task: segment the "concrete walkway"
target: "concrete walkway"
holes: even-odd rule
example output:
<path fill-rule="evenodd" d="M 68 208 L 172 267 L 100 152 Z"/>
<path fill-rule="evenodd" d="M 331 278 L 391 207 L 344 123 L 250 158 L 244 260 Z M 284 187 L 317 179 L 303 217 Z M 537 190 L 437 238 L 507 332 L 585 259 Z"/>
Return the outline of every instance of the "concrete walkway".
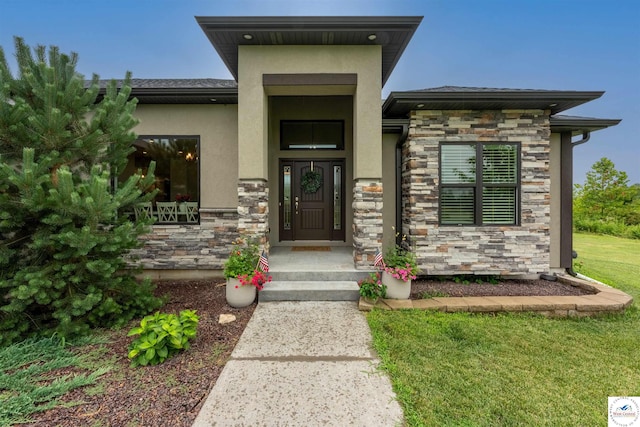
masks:
<path fill-rule="evenodd" d="M 203 406 L 193 425 L 198 427 L 209 426 L 397 426 L 402 424 L 403 414 L 392 390 L 389 379 L 376 368 L 379 362 L 371 347 L 371 335 L 365 319 L 355 302 L 268 302 L 259 304 L 217 382 Z"/>

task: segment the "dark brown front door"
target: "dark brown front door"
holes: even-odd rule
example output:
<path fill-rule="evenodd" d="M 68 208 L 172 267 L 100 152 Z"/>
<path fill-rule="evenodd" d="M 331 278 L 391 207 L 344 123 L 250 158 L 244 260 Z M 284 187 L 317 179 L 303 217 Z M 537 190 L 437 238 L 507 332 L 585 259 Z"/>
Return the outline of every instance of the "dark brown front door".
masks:
<path fill-rule="evenodd" d="M 280 164 L 280 240 L 344 240 L 344 159 L 334 160 L 282 160 Z"/>

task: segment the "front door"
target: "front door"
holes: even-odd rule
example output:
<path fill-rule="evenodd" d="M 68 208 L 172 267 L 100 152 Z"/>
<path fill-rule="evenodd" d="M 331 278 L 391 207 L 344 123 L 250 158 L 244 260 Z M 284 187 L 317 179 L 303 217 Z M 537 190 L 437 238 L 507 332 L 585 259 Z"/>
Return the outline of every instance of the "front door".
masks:
<path fill-rule="evenodd" d="M 279 221 L 280 240 L 345 240 L 344 221 L 344 159 L 320 160 L 296 160 L 280 160 L 280 174 Z"/>

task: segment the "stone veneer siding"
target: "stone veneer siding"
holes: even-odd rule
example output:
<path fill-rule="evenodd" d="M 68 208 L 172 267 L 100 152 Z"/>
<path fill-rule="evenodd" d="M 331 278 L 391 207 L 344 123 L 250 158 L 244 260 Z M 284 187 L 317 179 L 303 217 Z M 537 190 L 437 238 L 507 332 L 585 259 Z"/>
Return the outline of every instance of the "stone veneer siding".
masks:
<path fill-rule="evenodd" d="M 144 246 L 131 252 L 132 256 L 138 258 L 144 269 L 169 270 L 191 269 L 210 270 L 222 269 L 232 247 L 232 243 L 238 236 L 238 216 L 237 209 L 200 209 L 200 224 L 178 224 L 156 225 L 152 226 L 152 232 L 140 237 Z"/>
<path fill-rule="evenodd" d="M 403 147 L 402 183 L 403 199 L 403 231 L 414 245 L 422 274 L 477 274 L 532 275 L 548 272 L 550 267 L 550 171 L 549 167 L 550 137 L 549 112 L 540 110 L 432 111 L 414 111 L 411 117 L 409 135 Z M 449 142 L 521 142 L 520 226 L 439 226 L 439 144 Z"/>
<path fill-rule="evenodd" d="M 383 202 L 383 189 L 381 180 L 369 179 L 360 179 L 355 181 L 354 187 L 353 208 L 353 230 L 354 252 L 354 263 L 357 268 L 370 269 L 373 263 L 376 249 L 381 249 L 383 234 L 383 218 L 382 214 Z"/>
<path fill-rule="evenodd" d="M 169 224 L 153 225 L 151 233 L 140 237 L 144 247 L 132 251 L 131 255 L 138 259 L 144 269 L 161 270 L 183 270 L 187 269 L 206 270 L 221 270 L 236 240 L 241 236 L 254 238 L 262 245 L 267 244 L 268 210 L 268 190 L 266 180 L 241 180 L 238 185 L 238 208 L 220 209 L 200 209 L 200 224 Z"/>
<path fill-rule="evenodd" d="M 239 217 L 238 226 L 238 232 L 242 236 L 257 240 L 260 245 L 268 245 L 268 202 L 269 192 L 267 180 L 240 180 L 238 186 L 238 213 Z"/>

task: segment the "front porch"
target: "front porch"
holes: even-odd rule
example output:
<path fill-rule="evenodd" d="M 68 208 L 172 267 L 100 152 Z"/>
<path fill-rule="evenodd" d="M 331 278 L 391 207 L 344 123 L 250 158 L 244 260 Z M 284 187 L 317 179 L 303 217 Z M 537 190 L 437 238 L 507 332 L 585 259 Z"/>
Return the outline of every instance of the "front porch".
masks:
<path fill-rule="evenodd" d="M 357 301 L 359 297 L 357 281 L 367 276 L 371 270 L 355 269 L 352 247 L 315 245 L 317 246 L 279 246 L 271 248 L 269 258 L 270 271 L 273 281 L 265 286 L 264 290 L 259 293 L 259 301 Z"/>

